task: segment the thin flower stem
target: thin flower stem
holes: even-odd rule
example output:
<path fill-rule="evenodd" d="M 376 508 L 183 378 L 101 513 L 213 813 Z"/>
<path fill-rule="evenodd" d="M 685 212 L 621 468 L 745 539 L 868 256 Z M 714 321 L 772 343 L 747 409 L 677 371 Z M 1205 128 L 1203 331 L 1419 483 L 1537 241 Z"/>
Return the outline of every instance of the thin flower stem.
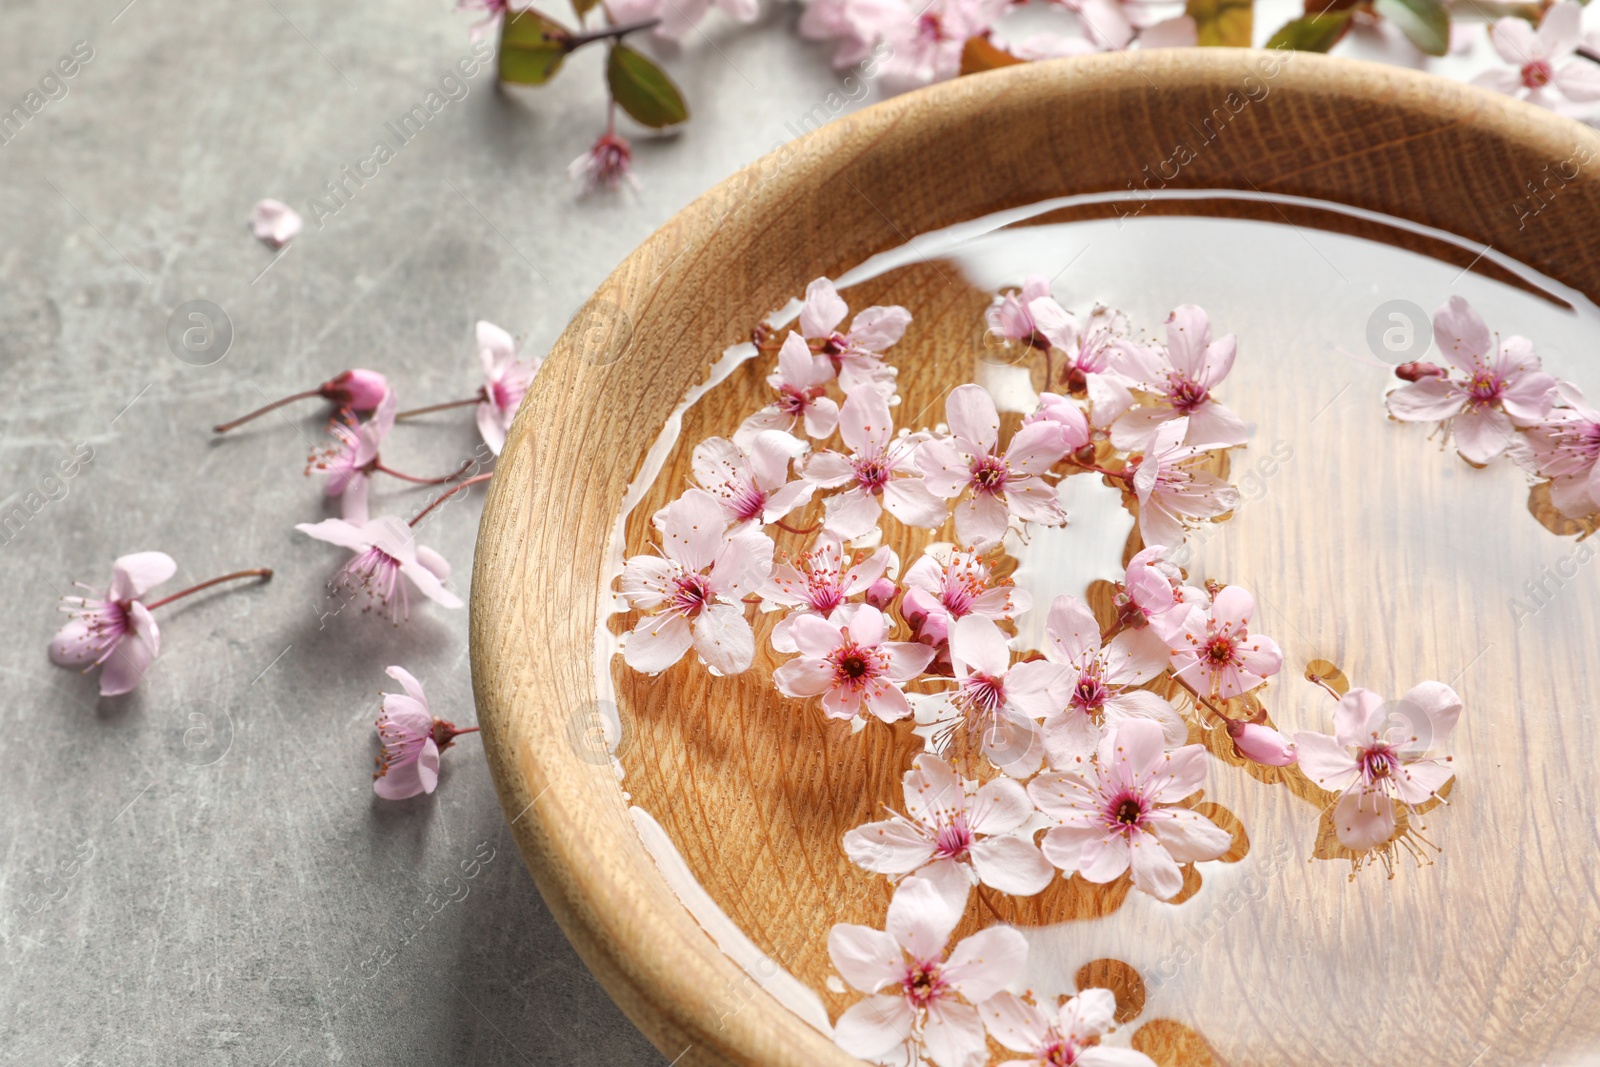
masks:
<path fill-rule="evenodd" d="M 1052 348 L 1047 346 L 1043 349 L 1045 364 L 1045 385 L 1046 391 L 1050 391 L 1054 383 L 1053 374 L 1053 367 Z"/>
<path fill-rule="evenodd" d="M 219 434 L 227 432 L 236 427 L 293 402 L 322 395 L 319 389 L 312 389 L 287 396 L 229 422 L 215 425 L 213 431 Z"/>
<path fill-rule="evenodd" d="M 434 485 L 446 483 L 460 476 L 474 464 L 472 460 L 463 461 L 463 465 L 444 477 L 432 478 L 424 478 L 406 474 L 395 470 L 384 465 L 380 462 L 375 462 L 372 469 L 415 484 Z"/>
<path fill-rule="evenodd" d="M 978 898 L 998 921 L 1004 923 L 1008 921 L 1005 917 L 1000 914 L 988 897 L 984 890 L 984 886 L 980 884 L 976 888 Z"/>
<path fill-rule="evenodd" d="M 453 730 L 453 735 L 458 736 L 472 733 L 480 731 L 480 727 L 475 726 L 471 727 L 455 727 Z"/>
<path fill-rule="evenodd" d="M 1580 44 L 1575 48 L 1575 54 L 1585 59 L 1595 63 L 1600 64 L 1600 53 L 1593 49 L 1588 45 Z"/>
<path fill-rule="evenodd" d="M 1306 674 L 1307 680 L 1327 692 L 1336 700 L 1342 700 L 1342 697 L 1335 688 L 1322 678 L 1315 674 Z"/>
<path fill-rule="evenodd" d="M 454 486 L 434 500 L 425 508 L 409 521 L 409 525 L 415 527 L 419 521 L 451 496 L 475 484 L 489 480 L 494 472 L 490 471 L 465 480 Z"/>
<path fill-rule="evenodd" d="M 404 419 L 432 413 L 443 410 L 480 403 L 483 399 L 481 392 L 480 394 L 472 397 L 428 406 L 399 413 L 395 416 L 396 420 Z"/>
<path fill-rule="evenodd" d="M 1085 463 L 1069 456 L 1066 460 L 1084 470 L 1098 473 L 1125 481 L 1129 478 L 1130 472 L 1128 468 L 1120 470 L 1113 470 L 1091 463 Z"/>
<path fill-rule="evenodd" d="M 145 605 L 146 608 L 152 610 L 192 594 L 224 582 L 259 576 L 263 581 L 270 580 L 273 575 L 272 568 L 254 568 L 231 573 L 205 581 Z"/>
<path fill-rule="evenodd" d="M 562 46 L 565 51 L 569 53 L 588 44 L 605 39 L 620 39 L 629 34 L 655 27 L 662 21 L 658 16 L 619 25 L 606 27 L 572 35 L 566 39 Z"/>
<path fill-rule="evenodd" d="M 798 528 L 790 525 L 782 519 L 777 519 L 772 524 L 782 529 L 795 534 L 806 535 L 813 533 L 820 528 L 821 523 L 817 523 L 805 528 Z"/>
<path fill-rule="evenodd" d="M 1224 721 L 1233 721 L 1232 717 L 1219 709 L 1212 703 L 1210 699 L 1203 696 L 1186 681 L 1175 673 L 1172 678 L 1194 697 L 1199 703 L 1203 705 L 1215 715 Z"/>

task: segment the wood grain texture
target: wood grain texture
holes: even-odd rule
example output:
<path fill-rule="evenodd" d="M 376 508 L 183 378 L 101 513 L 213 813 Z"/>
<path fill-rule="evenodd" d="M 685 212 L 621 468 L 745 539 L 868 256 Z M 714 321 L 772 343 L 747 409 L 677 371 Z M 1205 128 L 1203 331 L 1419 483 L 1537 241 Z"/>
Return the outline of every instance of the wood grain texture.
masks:
<path fill-rule="evenodd" d="M 1523 183 L 1582 148 L 1600 155 L 1600 139 L 1571 122 L 1464 86 L 1386 67 L 1299 54 L 1265 75 L 1261 52 L 1198 50 L 1098 57 L 1009 68 L 896 99 L 830 125 L 729 179 L 671 221 L 617 270 L 554 349 L 514 426 L 481 523 L 472 594 L 473 673 L 485 741 L 504 810 L 546 901 L 598 978 L 663 1052 L 683 1064 L 846 1064 L 854 1061 L 760 992 L 731 1014 L 726 991 L 749 986 L 672 895 L 639 840 L 610 767 L 585 758 L 572 741 L 572 722 L 593 703 L 593 639 L 604 554 L 625 490 L 671 409 L 722 350 L 819 275 L 832 275 L 929 229 L 1061 195 L 1123 190 L 1223 107 L 1228 120 L 1167 183 L 1171 188 L 1256 190 L 1330 200 L 1426 224 L 1499 250 L 1592 297 L 1600 294 L 1600 183 L 1586 170 L 1560 189 L 1561 224 L 1518 226 Z M 818 916 L 876 922 L 888 891 L 842 866 L 836 836 L 893 794 L 911 753 L 904 735 L 875 730 L 853 738 L 769 694 L 683 666 L 650 682 L 616 675 L 635 730 L 625 786 L 663 823 L 703 884 L 763 950 L 815 985 L 825 970 Z M 882 280 L 883 294 L 914 309 L 924 351 L 951 357 L 902 375 L 903 412 L 915 413 L 970 365 L 973 314 L 983 299 L 928 264 Z M 1308 627 L 1303 648 L 1338 660 L 1357 677 L 1453 666 L 1458 645 L 1484 639 L 1471 625 L 1447 638 L 1429 624 L 1406 625 L 1403 591 L 1369 589 L 1353 603 L 1383 640 L 1357 654 L 1341 620 Z M 1516 1005 L 1486 993 L 1506 966 L 1530 975 L 1549 964 L 1527 940 L 1499 939 L 1500 970 L 1484 952 L 1461 949 L 1453 978 L 1472 991 L 1440 1017 L 1454 1035 L 1439 1045 L 1465 1064 L 1476 1039 L 1521 1024 Z M 1231 565 L 1254 559 L 1263 594 L 1277 598 L 1301 581 L 1283 548 L 1327 536 L 1327 521 L 1307 515 L 1225 546 Z M 1225 1023 L 1264 1036 L 1238 1044 L 1240 1062 L 1267 1064 L 1315 1060 L 1264 997 Z M 757 392 L 758 368 L 748 366 L 687 416 L 684 441 L 729 430 Z M 1405 1044 L 1405 1021 L 1390 1010 L 1414 994 L 1317 986 L 1270 990 L 1271 997 L 1347 997 L 1384 1037 Z M 1592 811 L 1523 810 L 1511 779 L 1497 777 L 1477 815 L 1509 810 L 1508 831 L 1582 815 L 1585 841 L 1595 834 Z M 1212 1056 L 1203 1038 L 1173 1022 L 1140 1033 L 1160 1063 L 1206 1063 Z M 1543 936 L 1576 944 L 1583 926 L 1550 884 L 1529 895 Z M 1473 619 L 1483 606 L 1426 568 L 1419 581 L 1442 592 L 1437 617 Z M 1539 846 L 1539 858 L 1593 901 L 1587 867 Z M 1505 915 L 1506 899 L 1487 886 L 1461 903 L 1461 914 Z M 1494 692 L 1497 700 L 1559 702 L 1558 686 Z M 641 544 L 643 518 L 663 499 L 659 485 L 633 516 L 629 551 Z M 1513 673 L 1536 679 L 1540 655 L 1518 646 Z M 1238 407 L 1274 403 L 1266 385 L 1244 385 Z M 1283 931 L 1333 952 L 1328 927 Z M 1286 892 L 1313 893 L 1309 874 L 1289 868 Z M 1573 1007 L 1570 989 L 1546 1021 L 1564 1026 Z M 1420 917 L 1426 904 L 1408 889 L 1395 906 Z M 1383 504 L 1339 499 L 1345 515 Z M 1586 725 L 1566 740 L 1593 749 Z M 1063 902 L 1021 905 L 1059 912 Z"/>

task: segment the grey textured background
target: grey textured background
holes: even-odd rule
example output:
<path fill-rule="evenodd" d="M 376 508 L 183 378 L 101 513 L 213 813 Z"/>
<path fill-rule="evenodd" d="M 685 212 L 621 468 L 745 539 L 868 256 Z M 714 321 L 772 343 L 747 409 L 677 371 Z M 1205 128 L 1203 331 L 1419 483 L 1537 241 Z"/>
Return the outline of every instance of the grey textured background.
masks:
<path fill-rule="evenodd" d="M 598 48 L 577 57 L 552 88 L 501 93 L 483 73 L 319 230 L 306 203 L 347 164 L 352 166 L 469 51 L 468 23 L 443 0 L 245 0 L 223 5 L 154 0 L 8 0 L 0 14 L 0 111 L 8 111 L 81 40 L 95 55 L 0 153 L 0 513 L 28 510 L 26 525 L 0 533 L 2 720 L 9 745 L 0 792 L 0 1063 L 209 1065 L 663 1063 L 593 981 L 545 910 L 503 824 L 476 736 L 447 751 L 438 794 L 401 803 L 376 801 L 370 789 L 377 696 L 387 663 L 404 663 L 426 684 L 437 714 L 472 723 L 465 615 L 422 602 L 402 628 L 352 610 L 329 617 L 322 584 L 346 554 L 292 531 L 329 513 L 302 466 L 327 410 L 308 402 L 216 441 L 210 425 L 353 365 L 387 371 L 406 407 L 468 395 L 478 384 L 471 324 L 486 317 L 543 350 L 594 286 L 645 236 L 698 193 L 775 144 L 837 84 L 823 50 L 794 40 L 787 6 L 751 28 L 714 24 L 672 63 L 696 116 L 679 138 L 637 142 L 642 194 L 579 205 L 564 172 L 602 125 Z M 160 610 L 164 652 L 135 694 L 100 700 L 93 680 L 47 662 L 58 596 L 74 579 L 104 586 L 114 556 L 146 548 L 170 552 L 180 569 L 165 591 L 242 566 L 273 565 L 276 579 Z M 401 426 L 384 456 L 401 469 L 441 473 L 471 454 L 478 440 L 468 409 Z M 167 320 L 177 305 L 202 298 L 223 307 L 235 328 L 231 350 L 212 366 L 188 366 L 167 349 Z M 480 505 L 477 494 L 426 523 L 423 539 L 450 558 L 464 594 Z M 306 213 L 308 229 L 278 262 L 245 229 L 251 205 L 270 195 Z M 423 498 L 391 481 L 378 485 L 373 510 L 406 510 Z M 69 482 L 45 481 L 82 441 L 94 456 Z"/>

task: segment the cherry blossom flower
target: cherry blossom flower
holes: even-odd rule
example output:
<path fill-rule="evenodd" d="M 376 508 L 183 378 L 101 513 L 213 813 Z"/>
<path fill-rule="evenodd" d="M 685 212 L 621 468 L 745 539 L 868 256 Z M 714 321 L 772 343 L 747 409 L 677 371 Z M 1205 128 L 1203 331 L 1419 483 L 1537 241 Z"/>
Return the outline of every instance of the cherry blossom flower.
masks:
<path fill-rule="evenodd" d="M 1011 895 L 1031 896 L 1045 888 L 1054 871 L 1029 837 L 1015 836 L 1035 811 L 1024 788 L 1014 780 L 999 777 L 968 793 L 950 765 L 932 754 L 919 755 L 903 778 L 906 815 L 866 824 L 844 834 L 844 848 L 852 861 L 866 869 L 895 877 L 922 871 L 931 865 L 964 867 L 970 880 Z"/>
<path fill-rule="evenodd" d="M 281 398 L 243 416 L 213 427 L 214 433 L 224 433 L 294 401 L 320 396 L 332 402 L 343 412 L 366 413 L 374 411 L 390 391 L 386 378 L 378 372 L 362 369 L 350 369 L 342 372 L 314 389 L 300 392 Z"/>
<path fill-rule="evenodd" d="M 778 652 L 793 653 L 798 651 L 791 633 L 795 620 L 806 615 L 827 618 L 853 596 L 868 592 L 880 581 L 890 562 L 892 551 L 886 546 L 881 546 L 869 555 L 845 567 L 846 555 L 839 537 L 824 529 L 813 547 L 792 562 L 777 563 L 760 593 L 769 602 L 796 608 L 775 626 L 771 636 L 772 645 Z M 880 603 L 872 605 L 881 610 L 887 605 Z"/>
<path fill-rule="evenodd" d="M 258 202 L 251 211 L 250 224 L 253 235 L 264 243 L 274 248 L 281 248 L 301 232 L 303 225 L 302 217 L 289 206 L 280 201 L 268 198 Z"/>
<path fill-rule="evenodd" d="M 1080 407 L 1069 398 L 1050 392 L 1039 393 L 1039 408 L 1024 419 L 1024 425 L 1049 424 L 1058 428 L 1060 435 L 1059 445 L 1063 455 L 1076 451 L 1090 442 L 1090 431 L 1088 422 Z"/>
<path fill-rule="evenodd" d="M 168 580 L 176 571 L 176 563 L 165 553 L 153 551 L 128 554 L 114 560 L 112 579 L 104 592 L 77 582 L 90 595 L 62 597 L 62 608 L 71 617 L 49 644 L 50 659 L 58 666 L 101 668 L 99 683 L 101 696 L 117 696 L 134 690 L 160 650 L 160 632 L 154 617 L 140 598 L 152 587 Z"/>
<path fill-rule="evenodd" d="M 1073 393 L 1087 392 L 1092 403 L 1097 425 L 1108 425 L 1132 404 L 1132 397 L 1113 364 L 1122 344 L 1127 343 L 1129 326 L 1124 313 L 1099 305 L 1095 306 L 1086 322 L 1081 322 L 1047 295 L 1029 304 L 1031 316 L 1048 342 L 1068 357 L 1059 377 Z"/>
<path fill-rule="evenodd" d="M 707 439 L 693 449 L 691 465 L 696 481 L 722 505 L 726 520 L 740 526 L 775 522 L 810 500 L 817 486 L 804 480 L 788 481 L 790 462 L 806 448 L 802 442 L 782 431 L 771 430 L 759 433 L 744 447 L 720 436 Z"/>
<path fill-rule="evenodd" d="M 531 364 L 518 361 L 515 341 L 506 331 L 488 321 L 479 321 L 476 327 L 477 341 L 484 380 L 476 410 L 477 424 L 484 441 L 495 455 L 499 455 L 516 412 L 542 363 L 542 359 L 535 359 Z"/>
<path fill-rule="evenodd" d="M 1449 426 L 1459 453 L 1471 463 L 1483 465 L 1503 453 L 1513 441 L 1514 419 L 1535 422 L 1546 417 L 1554 401 L 1557 380 L 1542 371 L 1528 339 L 1512 336 L 1496 345 L 1482 317 L 1458 295 L 1433 314 L 1434 337 L 1447 361 L 1466 378 L 1427 377 L 1392 391 L 1386 400 L 1390 415 L 1401 421 L 1442 421 Z"/>
<path fill-rule="evenodd" d="M 1030 309 L 1034 301 L 1047 300 L 1059 311 L 1059 306 L 1050 296 L 1049 282 L 1041 275 L 1029 275 L 1019 291 L 1007 291 L 996 296 L 985 314 L 990 333 L 1009 343 L 1017 343 L 1043 349 L 1050 343 L 1041 332 Z"/>
<path fill-rule="evenodd" d="M 497 25 L 508 9 L 508 0 L 457 0 L 457 10 L 482 10 L 485 14 L 480 21 L 472 25 L 469 31 L 470 39 L 476 41 L 483 39 L 488 32 Z"/>
<path fill-rule="evenodd" d="M 357 523 L 366 521 L 370 474 L 377 466 L 381 444 L 393 427 L 397 405 L 396 394 L 390 389 L 381 401 L 371 418 L 354 424 L 337 418 L 328 425 L 332 443 L 310 454 L 306 473 L 318 472 L 325 475 L 324 492 L 327 497 L 340 497 L 344 518 Z"/>
<path fill-rule="evenodd" d="M 839 405 L 825 394 L 825 385 L 835 377 L 829 358 L 812 353 L 804 338 L 791 330 L 780 348 L 777 371 L 766 379 L 778 395 L 775 401 L 745 421 L 735 439 L 739 440 L 764 430 L 780 430 L 793 433 L 797 423 L 802 424 L 808 437 L 820 440 L 830 437 L 839 423 Z"/>
<path fill-rule="evenodd" d="M 385 672 L 401 684 L 404 694 L 385 693 L 376 726 L 383 749 L 377 760 L 378 768 L 374 775 L 373 791 L 382 799 L 397 800 L 434 792 L 438 779 L 440 753 L 452 745 L 455 736 L 478 731 L 477 727 L 461 728 L 450 722 L 433 716 L 423 688 L 414 676 L 400 666 L 389 666 Z"/>
<path fill-rule="evenodd" d="M 1576 387 L 1563 382 L 1558 387 L 1562 396 L 1570 406 L 1554 409 L 1546 420 L 1529 427 L 1509 452 L 1520 464 L 1538 476 L 1551 479 L 1551 503 L 1568 518 L 1584 518 L 1600 510 L 1600 413 L 1588 405 Z"/>
<path fill-rule="evenodd" d="M 960 73 L 961 57 L 966 41 L 989 30 L 1006 6 L 1001 0 L 933 0 L 915 7 L 906 18 L 889 27 L 883 37 L 891 48 L 880 68 L 880 77 L 890 92 L 900 92 L 952 78 Z"/>
<path fill-rule="evenodd" d="M 626 139 L 608 129 L 599 136 L 589 150 L 572 161 L 568 168 L 569 177 L 582 184 L 584 194 L 611 192 L 618 189 L 625 183 L 637 189 L 639 183 L 633 172 L 631 145 Z"/>
<path fill-rule="evenodd" d="M 848 487 L 825 500 L 825 525 L 847 541 L 874 529 L 884 509 L 905 525 L 932 528 L 942 525 L 948 514 L 948 505 L 928 491 L 914 459 L 920 438 L 895 439 L 892 418 L 885 396 L 873 389 L 863 389 L 849 395 L 840 411 L 839 431 L 851 455 L 828 450 L 814 454 L 804 465 L 802 477 L 820 488 Z"/>
<path fill-rule="evenodd" d="M 1211 396 L 1230 371 L 1236 355 L 1236 338 L 1231 333 L 1213 342 L 1209 320 L 1204 310 L 1194 305 L 1183 305 L 1174 310 L 1167 319 L 1167 343 L 1165 347 L 1122 342 L 1117 346 L 1119 369 L 1133 388 L 1156 397 L 1156 405 L 1141 405 L 1122 414 L 1111 427 L 1111 441 L 1118 448 L 1127 452 L 1148 447 L 1158 428 L 1175 420 L 1187 419 L 1188 443 L 1213 447 L 1239 446 L 1248 442 L 1249 430 L 1235 414 Z"/>
<path fill-rule="evenodd" d="M 1012 664 L 1006 636 L 991 620 L 970 614 L 950 626 L 949 645 L 956 686 L 949 699 L 969 737 L 999 769 L 1014 777 L 1024 777 L 1037 771 L 1046 752 L 1037 720 L 1060 711 L 1061 703 L 1056 691 L 1063 689 L 1063 666 L 1040 659 Z"/>
<path fill-rule="evenodd" d="M 939 1067 L 976 1067 L 986 1061 L 986 1034 L 976 1005 L 987 1000 L 1024 972 L 1029 944 L 1020 932 L 1007 926 L 991 926 L 960 941 L 947 952 L 948 941 L 963 913 L 929 878 L 913 876 L 902 880 L 889 905 L 885 931 L 855 924 L 835 924 L 827 938 L 832 964 L 849 985 L 869 995 L 846 1010 L 834 1027 L 835 1044 L 852 1055 L 876 1060 L 901 1047 L 909 1057 L 921 1056 Z"/>
<path fill-rule="evenodd" d="M 818 342 L 821 354 L 829 359 L 836 372 L 841 389 L 849 396 L 864 388 L 893 393 L 894 371 L 884 363 L 883 351 L 900 340 L 911 320 L 909 311 L 897 305 L 868 307 L 853 317 L 848 333 L 838 333 L 838 327 L 848 313 L 848 306 L 829 279 L 817 278 L 808 285 L 797 325 L 805 338 Z"/>
<path fill-rule="evenodd" d="M 1069 594 L 1061 594 L 1052 602 L 1046 624 L 1045 658 L 1064 667 L 1065 706 L 1044 720 L 1043 737 L 1052 765 L 1065 766 L 1092 756 L 1105 732 L 1131 717 L 1156 721 L 1162 728 L 1164 744 L 1173 748 L 1188 739 L 1188 726 L 1169 702 L 1154 692 L 1133 688 L 1159 675 L 1167 666 L 1167 648 L 1152 649 L 1128 633 L 1119 634 L 1105 645 L 1095 616 L 1083 601 Z"/>
<path fill-rule="evenodd" d="M 1245 758 L 1266 766 L 1289 766 L 1297 761 L 1297 753 L 1294 743 L 1277 730 L 1259 723 L 1228 719 L 1226 729 L 1238 753 Z"/>
<path fill-rule="evenodd" d="M 833 66 L 838 69 L 856 66 L 868 57 L 890 27 L 903 22 L 909 16 L 904 0 L 810 0 L 804 7 L 797 29 L 801 37 L 807 40 L 835 40 L 839 42 L 832 59 Z"/>
<path fill-rule="evenodd" d="M 910 716 L 911 710 L 901 686 L 916 677 L 934 656 L 934 650 L 917 642 L 886 641 L 887 619 L 879 610 L 863 603 L 845 619 L 803 615 L 794 620 L 790 632 L 801 655 L 774 670 L 773 679 L 780 692 L 791 697 L 822 696 L 822 709 L 830 718 L 854 719 L 864 711 L 888 723 Z"/>
<path fill-rule="evenodd" d="M 1154 1061 L 1136 1050 L 1103 1046 L 1098 1039 L 1114 1028 L 1115 996 L 1109 989 L 1090 988 L 1061 1003 L 1057 1011 L 1048 1011 L 1003 990 L 979 1006 L 988 1032 L 1008 1050 L 1027 1054 L 1027 1059 L 1005 1061 L 999 1067 L 1155 1067 Z"/>
<path fill-rule="evenodd" d="M 1600 68 L 1586 60 L 1574 57 L 1575 50 L 1582 42 L 1581 5 L 1571 0 L 1562 0 L 1546 10 L 1536 32 L 1523 18 L 1503 17 L 1492 26 L 1491 40 L 1499 57 L 1515 69 L 1490 69 L 1473 78 L 1474 84 L 1526 99 L 1541 106 L 1553 107 L 1561 97 L 1579 104 L 1600 100 Z"/>
<path fill-rule="evenodd" d="M 1139 503 L 1138 527 L 1145 545 L 1182 546 L 1187 523 L 1215 518 L 1237 507 L 1240 499 L 1238 489 L 1209 471 L 1195 469 L 1215 443 L 1182 444 L 1189 432 L 1186 419 L 1181 418 L 1159 424 L 1132 477 L 1132 486 Z"/>
<path fill-rule="evenodd" d="M 1249 633 L 1249 621 L 1256 607 L 1253 596 L 1240 586 L 1227 586 L 1215 593 L 1209 613 L 1198 606 L 1190 607 L 1171 653 L 1171 667 L 1175 674 L 1196 691 L 1213 699 L 1228 700 L 1253 690 L 1282 668 L 1282 655 L 1278 645 L 1268 636 Z"/>
<path fill-rule="evenodd" d="M 1031 596 L 1026 590 L 1018 589 L 1007 579 L 994 578 L 988 563 L 978 552 L 959 550 L 945 543 L 927 546 L 923 555 L 906 572 L 903 580 L 906 587 L 902 612 L 910 623 L 913 615 L 936 618 L 948 623 L 971 614 L 997 621 L 1010 620 L 1027 611 L 1032 605 Z"/>
<path fill-rule="evenodd" d="M 1160 899 L 1170 899 L 1182 888 L 1183 876 L 1178 864 L 1216 859 L 1230 848 L 1231 836 L 1194 810 L 1173 805 L 1196 792 L 1205 779 L 1207 754 L 1198 743 L 1165 752 L 1161 725 L 1149 719 L 1129 718 L 1103 737 L 1093 763 L 1080 763 L 1077 771 L 1044 773 L 1029 783 L 1029 793 L 1038 809 L 1061 824 L 1047 832 L 1040 847 L 1046 857 L 1066 874 L 1075 872 L 1091 883 L 1110 883 L 1131 868 L 1133 886 Z"/>
<path fill-rule="evenodd" d="M 1463 711 L 1460 698 L 1447 684 L 1427 680 L 1412 688 L 1399 702 L 1388 702 L 1370 690 L 1355 687 L 1343 696 L 1335 713 L 1335 733 L 1331 736 L 1303 730 L 1294 735 L 1301 770 L 1320 787 L 1340 794 L 1332 815 L 1338 839 L 1347 847 L 1359 851 L 1383 846 L 1395 836 L 1397 805 L 1414 815 L 1416 807 L 1436 797 L 1453 775 L 1449 757 L 1430 757 L 1427 753 L 1444 745 Z"/>
<path fill-rule="evenodd" d="M 956 534 L 964 544 L 978 546 L 995 543 L 1006 533 L 1009 515 L 1023 521 L 1058 526 L 1066 522 L 1053 487 L 1040 476 L 1065 454 L 1065 437 L 1049 423 L 1024 424 L 1012 437 L 1004 453 L 998 452 L 1000 417 L 988 392 L 977 384 L 964 384 L 951 391 L 945 405 L 951 438 L 927 440 L 918 450 L 917 460 L 932 494 L 949 499 L 965 498 L 955 509 Z"/>
<path fill-rule="evenodd" d="M 663 556 L 639 555 L 625 560 L 620 592 L 630 606 L 648 613 L 634 626 L 624 649 L 625 662 L 636 670 L 656 674 L 674 665 L 692 645 L 702 660 L 724 676 L 746 671 L 754 658 L 754 634 L 743 610 L 742 595 L 759 587 L 772 571 L 773 541 L 755 529 L 729 534 L 723 504 L 706 491 L 692 488 L 664 509 L 657 524 L 662 536 Z"/>
<path fill-rule="evenodd" d="M 1203 590 L 1183 585 L 1181 571 L 1172 563 L 1163 559 L 1167 549 L 1162 544 L 1148 545 L 1130 559 L 1114 600 L 1119 612 L 1118 622 L 1129 641 L 1140 646 L 1139 655 L 1164 657 L 1172 649 L 1171 638 L 1181 642 L 1182 625 L 1192 605 L 1209 606 L 1209 600 Z"/>
<path fill-rule="evenodd" d="M 329 586 L 365 596 L 364 612 L 376 607 L 396 624 L 409 618 L 409 587 L 414 586 L 419 593 L 447 608 L 461 608 L 464 602 L 443 584 L 449 577 L 451 568 L 447 560 L 432 548 L 416 543 L 412 528 L 396 517 L 386 516 L 358 523 L 339 519 L 297 524 L 295 528 L 313 538 L 351 550 L 355 554 L 332 578 Z"/>

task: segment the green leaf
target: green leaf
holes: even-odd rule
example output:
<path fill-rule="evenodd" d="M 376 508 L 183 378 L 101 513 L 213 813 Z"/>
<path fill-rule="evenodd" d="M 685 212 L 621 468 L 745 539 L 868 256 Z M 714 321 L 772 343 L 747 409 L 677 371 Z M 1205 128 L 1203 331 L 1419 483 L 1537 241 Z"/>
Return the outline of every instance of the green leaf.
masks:
<path fill-rule="evenodd" d="M 523 9 L 517 12 L 508 12 L 502 21 L 499 55 L 499 78 L 506 83 L 537 85 L 545 84 L 558 72 L 566 55 L 570 32 L 554 21 L 530 9 Z"/>
<path fill-rule="evenodd" d="M 1186 13 L 1196 22 L 1199 46 L 1222 47 L 1250 47 L 1253 29 L 1253 0 L 1187 0 Z"/>
<path fill-rule="evenodd" d="M 1326 53 L 1342 38 L 1350 26 L 1353 10 L 1348 8 L 1341 10 L 1329 11 L 1292 20 L 1275 32 L 1266 44 L 1267 49 L 1284 48 L 1301 51 Z"/>
<path fill-rule="evenodd" d="M 1373 10 L 1379 15 L 1392 21 L 1418 49 L 1429 55 L 1442 56 L 1448 52 L 1450 33 L 1449 15 L 1440 0 L 1374 0 Z"/>
<path fill-rule="evenodd" d="M 607 66 L 607 79 L 612 94 L 618 105 L 636 121 L 649 128 L 661 128 L 685 121 L 689 116 L 688 109 L 678 89 L 658 66 L 642 54 L 619 43 L 611 48 Z"/>

